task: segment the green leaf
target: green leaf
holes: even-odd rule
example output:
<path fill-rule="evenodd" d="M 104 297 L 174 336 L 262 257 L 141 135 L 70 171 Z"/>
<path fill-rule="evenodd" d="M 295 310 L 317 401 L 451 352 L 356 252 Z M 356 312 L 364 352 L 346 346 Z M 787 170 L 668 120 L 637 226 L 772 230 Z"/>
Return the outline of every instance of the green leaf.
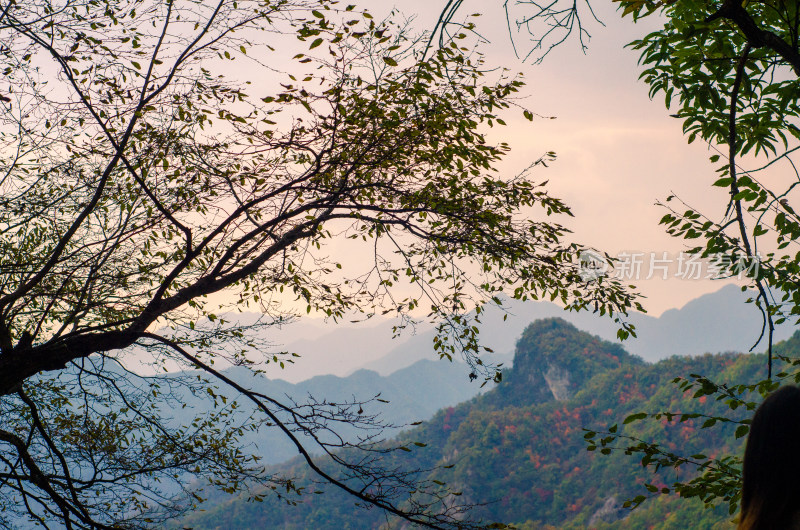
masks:
<path fill-rule="evenodd" d="M 702 429 L 708 428 L 714 426 L 717 422 L 718 421 L 714 418 L 709 418 L 704 421 L 704 422 L 701 427 Z"/>
<path fill-rule="evenodd" d="M 638 412 L 640 413 L 635 413 L 627 416 L 623 421 L 623 424 L 628 424 L 645 418 L 649 415 L 648 414 L 643 412 Z"/>
<path fill-rule="evenodd" d="M 749 432 L 749 425 L 739 425 L 735 431 L 735 436 L 737 439 L 746 436 Z"/>
<path fill-rule="evenodd" d="M 724 177 L 719 179 L 713 183 L 713 186 L 722 187 L 730 187 L 730 186 L 733 181 L 732 177 Z"/>

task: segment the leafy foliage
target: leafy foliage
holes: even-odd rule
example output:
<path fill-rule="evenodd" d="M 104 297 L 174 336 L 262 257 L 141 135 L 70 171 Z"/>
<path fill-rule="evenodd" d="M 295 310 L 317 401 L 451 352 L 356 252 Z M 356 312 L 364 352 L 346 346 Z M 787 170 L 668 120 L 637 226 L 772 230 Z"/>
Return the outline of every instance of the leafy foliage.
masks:
<path fill-rule="evenodd" d="M 664 17 L 665 26 L 630 45 L 641 52 L 641 63 L 646 67 L 641 77 L 649 85 L 651 97 L 663 94 L 667 108 L 675 107 L 690 142 L 700 138 L 716 151 L 710 161 L 717 165 L 718 178 L 712 185 L 729 189 L 729 200 L 721 221 L 702 214 L 691 207 L 665 205 L 669 211 L 660 221 L 671 235 L 693 241 L 692 252 L 714 258 L 732 276 L 737 268 L 745 270 L 751 283 L 759 290 L 755 302 L 763 314 L 762 338 L 767 335 L 768 379 L 749 384 L 723 384 L 696 372 L 675 381 L 698 400 L 713 396 L 716 403 L 724 403 L 730 410 L 721 415 L 705 414 L 704 429 L 720 424 L 736 424 L 736 437 L 747 435 L 749 419 L 736 410 L 753 411 L 761 397 L 788 378 L 797 381 L 796 361 L 778 354 L 778 374 L 773 377 L 773 324 L 800 315 L 800 294 L 797 280 L 799 256 L 800 219 L 792 206 L 797 178 L 782 187 L 763 172 L 778 162 L 793 175 L 798 176 L 793 159 L 799 137 L 797 96 L 800 71 L 798 5 L 791 2 L 748 2 L 679 0 L 665 3 L 620 0 L 624 16 L 630 14 L 635 20 L 656 14 Z M 701 474 L 687 482 L 675 482 L 674 489 L 684 497 L 697 497 L 707 505 L 724 502 L 732 514 L 738 508 L 741 486 L 739 457 L 712 458 L 664 452 L 660 444 L 630 439 L 629 453 L 642 454 L 642 465 L 679 467 L 688 463 L 699 467 Z M 604 441 L 619 440 L 618 434 L 612 432 Z M 645 414 L 631 420 L 645 419 Z"/>
<path fill-rule="evenodd" d="M 648 86 L 650 97 L 663 97 L 665 105 L 682 124 L 689 143 L 699 140 L 709 144 L 717 175 L 707 183 L 729 191 L 722 216 L 702 212 L 672 195 L 662 204 L 668 211 L 660 221 L 670 235 L 687 241 L 691 253 L 713 259 L 721 277 L 734 277 L 741 271 L 758 295 L 751 300 L 760 309 L 763 319 L 762 330 L 751 350 L 766 338 L 768 378 L 757 383 L 723 384 L 696 371 L 675 381 L 699 400 L 713 395 L 716 403 L 724 403 L 731 409 L 720 414 L 709 411 L 686 419 L 705 419 L 704 425 L 737 424 L 737 436 L 746 435 L 748 418 L 735 415 L 738 409 L 752 410 L 761 396 L 795 371 L 793 363 L 779 357 L 779 373 L 773 378 L 773 332 L 775 324 L 800 316 L 800 250 L 800 218 L 792 205 L 800 178 L 794 158 L 800 142 L 798 95 L 800 76 L 800 8 L 796 2 L 716 0 L 616 0 L 623 17 L 629 16 L 635 21 L 655 16 L 663 26 L 629 45 L 640 52 L 641 78 Z M 608 450 L 607 443 L 628 440 L 627 452 L 641 454 L 643 466 L 679 468 L 687 464 L 699 466 L 703 473 L 688 482 L 676 482 L 675 489 L 684 497 L 697 497 L 707 504 L 727 502 L 730 513 L 736 512 L 740 485 L 737 459 L 709 459 L 704 455 L 687 456 L 687 451 L 667 451 L 660 445 L 619 432 L 614 425 L 603 434 L 590 432 L 590 449 Z M 579 3 L 555 1 L 544 9 L 533 3 L 529 17 L 546 26 L 553 12 L 564 13 L 564 21 L 579 18 Z M 628 420 L 688 418 L 673 411 L 661 417 L 639 411 Z M 575 23 L 555 27 L 568 37 Z M 532 26 L 535 42 L 548 32 Z M 774 178 L 779 167 L 788 179 Z"/>
<path fill-rule="evenodd" d="M 681 120 L 689 142 L 700 138 L 718 152 L 711 157 L 711 162 L 719 164 L 715 186 L 730 189 L 730 200 L 721 221 L 711 218 L 690 208 L 666 206 L 670 211 L 661 221 L 672 236 L 704 242 L 691 250 L 706 257 L 717 256 L 723 271 L 733 275 L 736 268 L 743 269 L 759 292 L 756 303 L 762 310 L 770 350 L 774 323 L 800 314 L 800 295 L 797 291 L 799 253 L 795 249 L 800 232 L 799 219 L 791 204 L 796 181 L 781 189 L 770 179 L 769 184 L 760 173 L 777 162 L 796 174 L 792 158 L 799 138 L 797 96 L 800 68 L 798 49 L 798 9 L 795 3 L 678 1 L 663 3 L 621 0 L 620 5 L 625 15 L 629 14 L 636 20 L 657 13 L 665 18 L 664 27 L 630 44 L 641 53 L 641 62 L 646 68 L 640 77 L 649 85 L 651 97 L 663 94 L 667 108 L 677 107 L 675 117 Z M 761 161 L 757 158 L 746 159 L 754 168 L 742 167 L 745 155 L 762 155 Z"/>
<path fill-rule="evenodd" d="M 709 508 L 726 503 L 728 513 L 733 514 L 737 511 L 741 497 L 741 452 L 719 456 L 708 456 L 702 453 L 685 456 L 689 451 L 682 446 L 677 452 L 674 447 L 668 450 L 662 444 L 649 441 L 657 438 L 651 436 L 643 438 L 620 433 L 617 424 L 602 433 L 590 431 L 586 436 L 589 450 L 596 450 L 599 446 L 604 454 L 610 454 L 612 450 L 621 450 L 630 455 L 641 455 L 641 466 L 655 469 L 689 467 L 698 470 L 698 474 L 687 481 L 676 481 L 671 487 L 647 488 L 653 494 L 677 492 L 682 498 L 698 498 Z M 776 389 L 783 383 L 800 383 L 800 372 L 797 368 L 800 362 L 797 357 L 800 346 L 800 335 L 796 333 L 790 340 L 777 345 L 777 358 L 782 370 L 773 377 L 748 384 L 732 384 L 715 382 L 713 378 L 692 373 L 688 378 L 676 377 L 672 382 L 693 399 L 706 403 L 709 398 L 713 398 L 713 405 L 700 413 L 687 413 L 665 412 L 650 413 L 638 412 L 625 418 L 624 424 L 664 419 L 681 423 L 694 420 L 702 420 L 701 429 L 722 429 L 728 431 L 733 430 L 734 438 L 741 439 L 748 434 L 751 415 L 763 397 Z M 636 506 L 646 500 L 647 496 L 639 495 L 630 502 Z M 745 380 L 746 374 L 740 374 L 727 380 L 738 381 Z"/>

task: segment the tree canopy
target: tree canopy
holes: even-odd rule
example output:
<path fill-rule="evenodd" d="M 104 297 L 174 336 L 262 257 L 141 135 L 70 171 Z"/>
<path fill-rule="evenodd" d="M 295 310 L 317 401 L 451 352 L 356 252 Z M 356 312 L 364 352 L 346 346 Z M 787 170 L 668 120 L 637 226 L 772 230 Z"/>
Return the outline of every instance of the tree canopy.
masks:
<path fill-rule="evenodd" d="M 751 285 L 759 292 L 755 303 L 763 309 L 764 323 L 764 342 L 771 351 L 773 325 L 788 317 L 800 315 L 800 293 L 797 288 L 799 254 L 796 249 L 800 228 L 798 216 L 791 205 L 798 175 L 793 158 L 800 138 L 797 99 L 800 65 L 798 46 L 800 15 L 796 3 L 779 1 L 738 2 L 707 0 L 615 0 L 620 14 L 636 22 L 649 17 L 662 17 L 664 26 L 628 44 L 640 52 L 641 76 L 652 98 L 661 97 L 674 118 L 681 120 L 689 143 L 699 140 L 707 143 L 712 153 L 710 160 L 714 167 L 706 184 L 729 189 L 730 193 L 723 215 L 698 211 L 675 196 L 666 198 L 663 205 L 668 211 L 661 221 L 671 235 L 688 240 L 690 251 L 708 258 L 715 256 L 732 277 L 739 269 L 748 269 Z M 588 44 L 588 24 L 594 16 L 590 2 L 554 2 L 545 6 L 523 0 L 515 27 L 529 31 L 533 41 L 529 54 L 541 61 L 553 47 L 575 38 L 585 48 Z M 791 175 L 788 179 L 775 178 L 775 172 Z"/>
<path fill-rule="evenodd" d="M 664 27 L 630 44 L 641 52 L 642 78 L 650 87 L 650 96 L 663 95 L 667 107 L 676 109 L 675 117 L 681 120 L 689 141 L 702 140 L 714 151 L 709 160 L 716 165 L 713 185 L 729 189 L 729 198 L 721 217 L 701 212 L 672 196 L 664 203 L 669 212 L 660 220 L 671 235 L 691 241 L 692 251 L 706 257 L 720 255 L 730 273 L 742 261 L 754 263 L 747 278 L 758 294 L 754 301 L 763 314 L 762 334 L 753 341 L 767 346 L 767 379 L 751 384 L 719 382 L 694 374 L 676 380 L 682 389 L 697 397 L 712 396 L 732 409 L 754 410 L 760 398 L 785 381 L 800 381 L 797 360 L 778 355 L 780 370 L 773 371 L 773 325 L 800 314 L 800 293 L 798 289 L 800 218 L 791 204 L 797 199 L 792 193 L 800 180 L 794 160 L 800 137 L 797 100 L 800 71 L 798 59 L 798 32 L 800 28 L 800 12 L 795 2 L 718 2 L 678 1 L 663 3 L 622 0 L 622 13 L 636 19 L 657 14 L 665 17 Z M 682 496 L 699 498 L 708 504 L 726 501 L 732 514 L 737 509 L 741 488 L 740 456 L 726 456 L 697 462 L 701 475 L 686 483 L 676 483 L 674 487 Z M 643 452 L 643 464 L 678 467 L 687 461 L 687 457 L 664 453 L 658 446 L 637 440 L 635 452 Z M 748 433 L 750 418 L 722 416 L 706 420 L 703 429 L 718 423 L 741 422 L 735 433 L 738 438 Z"/>
<path fill-rule="evenodd" d="M 661 97 L 674 118 L 681 120 L 688 142 L 705 141 L 711 150 L 709 178 L 697 185 L 722 187 L 730 193 L 717 212 L 701 211 L 675 196 L 666 197 L 662 204 L 667 211 L 661 221 L 669 234 L 685 240 L 691 253 L 716 260 L 722 271 L 732 277 L 742 270 L 747 271 L 747 282 L 757 293 L 752 300 L 763 316 L 762 335 L 753 338 L 753 349 L 760 345 L 767 350 L 767 378 L 754 384 L 750 381 L 719 382 L 697 374 L 685 374 L 674 381 L 684 391 L 703 401 L 709 396 L 727 405 L 733 414 L 668 413 L 681 421 L 706 416 L 702 429 L 719 424 L 737 424 L 736 437 L 747 435 L 750 420 L 740 412 L 754 410 L 760 399 L 784 381 L 800 382 L 799 361 L 778 354 L 773 361 L 773 331 L 775 324 L 800 316 L 800 217 L 793 206 L 800 177 L 795 159 L 800 143 L 798 95 L 800 87 L 800 6 L 795 2 L 779 0 L 615 0 L 621 16 L 637 21 L 658 17 L 662 27 L 628 44 L 640 52 L 641 78 L 648 87 L 651 98 Z M 691 480 L 663 488 L 664 493 L 679 492 L 682 497 L 697 497 L 709 505 L 725 501 L 734 514 L 741 495 L 741 459 L 733 454 L 718 458 L 696 458 L 643 439 L 620 434 L 616 424 L 606 432 L 588 435 L 590 449 L 617 450 L 640 455 L 642 465 L 658 468 L 694 465 L 701 473 Z M 574 38 L 584 49 L 589 43 L 589 26 L 595 16 L 590 2 L 557 1 L 545 4 L 524 0 L 517 3 L 523 14 L 517 18 L 509 17 L 509 30 L 524 29 L 532 38 L 527 56 L 542 61 L 552 48 Z M 450 0 L 441 18 L 439 29 L 451 25 L 461 0 Z M 623 423 L 662 418 L 661 413 L 642 412 L 628 416 Z M 651 488 L 648 495 L 658 495 L 662 489 Z M 647 496 L 641 495 L 633 503 L 641 503 Z"/>
<path fill-rule="evenodd" d="M 476 376 L 498 377 L 480 358 L 473 318 L 502 291 L 518 298 L 549 296 L 571 309 L 592 309 L 618 316 L 637 302 L 614 280 L 584 282 L 578 273 L 580 245 L 564 240 L 568 232 L 551 217 L 571 215 L 567 205 L 551 196 L 533 171 L 504 176 L 494 169 L 509 147 L 487 137 L 487 128 L 504 124 L 501 113 L 512 106 L 522 79 L 489 68 L 461 33 L 436 48 L 393 19 L 382 22 L 328 0 L 130 0 L 110 2 L 94 0 L 0 2 L 0 54 L 3 72 L 0 148 L 0 524 L 22 519 L 70 528 L 153 527 L 193 506 L 203 483 L 231 492 L 251 487 L 256 501 L 266 488 L 278 493 L 294 489 L 291 477 L 272 476 L 236 441 L 245 429 L 279 428 L 322 480 L 333 483 L 362 501 L 424 526 L 468 526 L 461 504 L 418 479 L 414 471 L 382 466 L 381 454 L 399 449 L 376 444 L 380 419 L 362 414 L 363 401 L 290 403 L 251 391 L 219 371 L 227 364 L 257 367 L 286 360 L 264 354 L 251 331 L 286 321 L 298 307 L 339 319 L 354 313 L 387 313 L 403 319 L 428 318 L 440 323 L 436 348 L 444 358 L 463 353 Z M 219 317 L 219 299 L 230 303 L 225 310 L 253 306 L 265 316 L 249 327 Z M 206 395 L 213 406 L 179 422 L 180 392 Z M 143 355 L 147 364 L 196 370 L 149 377 L 135 370 Z M 361 442 L 353 445 L 335 436 L 342 422 L 366 429 Z M 337 247 L 365 253 L 363 268 L 337 259 Z M 217 388 L 233 388 L 242 398 L 232 404 Z M 249 406 L 245 421 L 236 411 Z M 324 453 L 312 458 L 309 445 Z"/>

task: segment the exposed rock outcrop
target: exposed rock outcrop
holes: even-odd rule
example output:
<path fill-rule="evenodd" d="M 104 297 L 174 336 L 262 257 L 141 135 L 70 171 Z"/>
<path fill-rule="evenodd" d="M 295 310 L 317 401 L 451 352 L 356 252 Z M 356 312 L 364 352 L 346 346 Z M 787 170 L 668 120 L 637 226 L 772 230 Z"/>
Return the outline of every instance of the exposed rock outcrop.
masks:
<path fill-rule="evenodd" d="M 572 394 L 570 391 L 570 375 L 568 371 L 556 365 L 548 365 L 547 370 L 542 374 L 554 398 L 558 401 L 564 401 L 569 399 Z"/>
<path fill-rule="evenodd" d="M 622 504 L 618 502 L 616 496 L 609 496 L 605 501 L 602 507 L 601 507 L 593 514 L 588 523 L 587 527 L 590 529 L 601 523 L 612 523 L 621 519 L 627 514 L 627 510 L 623 508 Z"/>

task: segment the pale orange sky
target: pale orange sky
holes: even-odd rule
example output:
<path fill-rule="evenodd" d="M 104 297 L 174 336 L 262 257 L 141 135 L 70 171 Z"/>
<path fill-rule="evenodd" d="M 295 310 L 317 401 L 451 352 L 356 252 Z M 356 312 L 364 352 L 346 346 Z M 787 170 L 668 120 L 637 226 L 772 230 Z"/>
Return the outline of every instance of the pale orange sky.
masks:
<path fill-rule="evenodd" d="M 559 159 L 548 168 L 537 170 L 536 181 L 548 180 L 552 194 L 567 201 L 576 217 L 557 219 L 575 231 L 572 239 L 615 255 L 620 252 L 666 253 L 673 259 L 686 247 L 683 242 L 669 237 L 657 222 L 666 212 L 653 204 L 674 192 L 689 203 L 715 218 L 724 213 L 727 191 L 710 186 L 716 179 L 707 146 L 701 144 L 687 145 L 680 123 L 669 116 L 662 99 L 650 101 L 647 87 L 637 79 L 640 72 L 635 51 L 623 49 L 626 43 L 645 34 L 650 28 L 633 25 L 630 20 L 621 21 L 608 0 L 594 1 L 597 12 L 607 26 L 589 23 L 592 38 L 585 56 L 575 41 L 565 42 L 540 65 L 522 62 L 514 56 L 507 32 L 502 0 L 465 0 L 462 13 L 483 12 L 478 29 L 492 41 L 483 48 L 492 62 L 525 73 L 524 105 L 536 113 L 557 118 L 526 121 L 518 109 L 506 116 L 509 127 L 496 128 L 492 140 L 509 142 L 513 151 L 500 169 L 513 175 L 548 151 L 555 151 Z M 645 297 L 644 306 L 653 317 L 723 286 L 719 281 L 671 278 L 631 281 Z M 402 4 L 389 0 L 365 0 L 360 3 L 379 18 L 395 6 L 408 15 L 418 15 L 413 27 L 420 31 L 432 28 L 445 0 L 405 0 Z M 271 71 L 255 68 L 244 60 L 228 65 L 226 73 L 258 78 L 252 89 L 254 97 L 269 93 L 269 86 L 281 80 Z M 357 265 L 369 250 L 331 242 L 330 253 L 346 265 Z M 226 301 L 230 294 L 220 294 L 217 301 Z M 308 376 L 299 365 L 292 369 Z M 519 41 L 520 49 L 525 49 L 524 39 Z M 296 43 L 302 52 L 307 45 Z M 648 274 L 646 261 L 641 272 Z"/>
<path fill-rule="evenodd" d="M 575 217 L 556 219 L 575 231 L 571 239 L 617 256 L 619 252 L 642 253 L 642 277 L 647 276 L 650 253 L 659 259 L 665 251 L 672 262 L 668 279 L 630 280 L 646 298 L 644 306 L 653 317 L 721 287 L 721 281 L 676 279 L 678 253 L 687 248 L 683 241 L 670 238 L 657 222 L 667 212 L 654 204 L 673 193 L 716 220 L 725 210 L 728 191 L 710 186 L 717 178 L 708 158 L 712 153 L 701 142 L 688 146 L 678 121 L 670 117 L 660 95 L 654 102 L 648 98 L 648 87 L 638 80 L 637 52 L 623 48 L 625 44 L 655 29 L 657 20 L 647 21 L 648 26 L 621 19 L 608 0 L 592 2 L 605 27 L 589 20 L 587 26 L 592 35 L 585 55 L 574 39 L 564 43 L 539 64 L 525 63 L 515 57 L 508 34 L 502 0 L 464 0 L 461 13 L 465 16 L 477 11 L 484 14 L 477 19 L 479 31 L 491 41 L 482 48 L 491 63 L 524 73 L 526 84 L 521 103 L 538 114 L 557 117 L 528 122 L 516 108 L 505 117 L 509 126 L 494 129 L 491 139 L 508 142 L 513 150 L 500 169 L 515 175 L 547 151 L 556 151 L 558 160 L 547 168 L 537 169 L 536 181 L 549 180 L 549 190 L 571 207 Z M 432 28 L 446 0 L 363 0 L 359 3 L 380 19 L 394 8 L 415 19 L 411 27 L 420 32 Z M 279 81 L 279 76 L 241 61 L 226 67 L 233 74 L 257 77 L 255 92 L 270 90 L 266 87 Z M 347 243 L 331 243 L 330 252 L 337 260 L 357 264 L 364 259 L 366 250 L 347 247 Z M 519 50 L 527 50 L 524 33 L 517 40 Z"/>
<path fill-rule="evenodd" d="M 716 179 L 707 146 L 699 143 L 688 145 L 677 120 L 670 118 L 661 96 L 651 102 L 646 85 L 639 80 L 638 53 L 623 46 L 653 29 L 655 21 L 648 21 L 649 26 L 631 24 L 630 18 L 622 21 L 609 2 L 594 1 L 593 6 L 606 26 L 587 21 L 592 36 L 585 56 L 575 40 L 563 43 L 540 64 L 523 63 L 512 53 L 501 0 L 479 2 L 466 0 L 461 13 L 482 12 L 478 29 L 492 41 L 483 48 L 492 61 L 524 74 L 526 82 L 524 104 L 533 111 L 557 118 L 526 122 L 519 112 L 508 120 L 509 127 L 498 129 L 496 139 L 510 142 L 513 151 L 502 169 L 516 173 L 547 151 L 555 151 L 559 159 L 547 169 L 541 169 L 536 178 L 549 179 L 550 192 L 569 203 L 576 217 L 564 223 L 574 231 L 574 239 L 615 255 L 620 252 L 643 252 L 647 258 L 654 251 L 659 259 L 665 251 L 673 261 L 687 245 L 668 236 L 657 221 L 667 212 L 653 203 L 675 193 L 690 204 L 715 218 L 724 212 L 727 191 L 710 186 Z M 671 270 L 666 279 L 632 281 L 646 298 L 644 307 L 654 316 L 722 287 L 720 281 L 679 279 Z M 376 14 L 393 5 L 406 14 L 417 14 L 416 28 L 431 27 L 445 1 L 407 1 L 401 4 L 372 0 L 367 7 Z M 525 35 L 520 35 L 517 48 L 525 50 Z M 646 275 L 649 260 L 644 260 L 642 272 Z"/>

